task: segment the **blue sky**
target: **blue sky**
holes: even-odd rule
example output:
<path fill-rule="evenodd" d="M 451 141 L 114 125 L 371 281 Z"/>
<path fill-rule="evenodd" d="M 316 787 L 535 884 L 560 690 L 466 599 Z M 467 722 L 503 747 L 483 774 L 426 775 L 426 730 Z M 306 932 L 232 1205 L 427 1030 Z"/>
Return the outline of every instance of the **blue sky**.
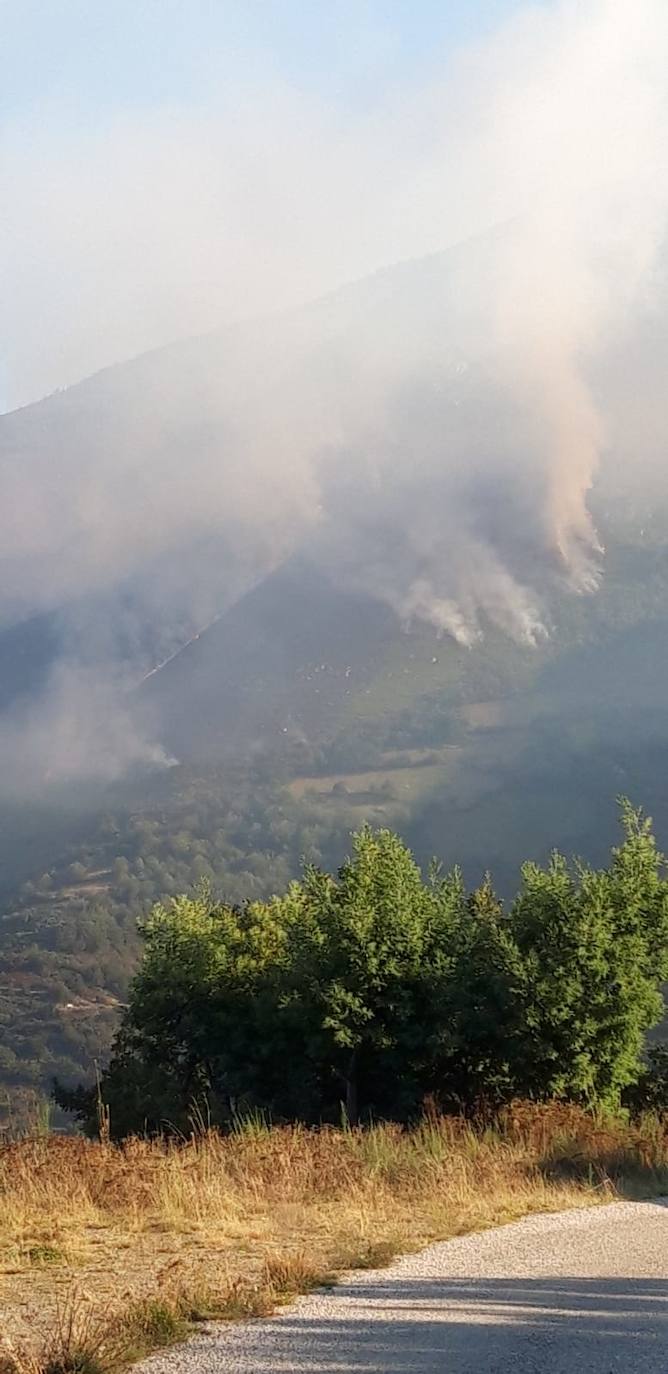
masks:
<path fill-rule="evenodd" d="M 97 121 L 120 109 L 164 104 L 196 104 L 212 99 L 224 80 L 260 80 L 269 76 L 349 105 L 365 105 L 382 96 L 388 85 L 427 74 L 449 49 L 480 35 L 520 6 L 516 0 L 114 0 L 5 0 L 0 5 L 2 40 L 0 51 L 0 109 L 5 118 L 32 116 L 42 107 L 57 108 L 63 121 L 79 118 Z"/>

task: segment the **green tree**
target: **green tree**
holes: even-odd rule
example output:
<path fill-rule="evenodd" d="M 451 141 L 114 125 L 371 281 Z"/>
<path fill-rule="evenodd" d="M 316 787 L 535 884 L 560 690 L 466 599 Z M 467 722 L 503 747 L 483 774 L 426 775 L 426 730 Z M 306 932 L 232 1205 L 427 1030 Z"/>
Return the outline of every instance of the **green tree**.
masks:
<path fill-rule="evenodd" d="M 521 1063 L 525 1044 L 524 1004 L 525 1000 L 526 964 L 518 947 L 511 920 L 506 916 L 488 874 L 479 888 L 462 900 L 457 928 L 456 960 L 450 987 L 449 1011 L 452 1037 L 452 1051 L 443 1067 L 441 1093 L 445 1103 L 454 1103 L 461 1107 L 493 1105 L 513 1095 L 516 1087 L 516 1066 Z"/>
<path fill-rule="evenodd" d="M 262 984 L 267 968 L 276 964 L 281 933 L 273 928 L 268 911 L 259 923 L 251 907 L 244 911 L 212 903 L 206 894 L 194 898 L 178 897 L 169 906 L 157 905 L 143 924 L 144 957 L 131 989 L 130 1003 L 115 1043 L 110 1066 L 104 1078 L 105 1099 L 110 1107 L 115 1135 L 142 1128 L 153 1129 L 170 1124 L 184 1129 L 193 1109 L 200 1110 L 204 1103 L 215 1121 L 229 1120 L 239 1102 L 253 1099 L 254 1060 L 262 1054 L 267 1028 L 262 1023 Z"/>
<path fill-rule="evenodd" d="M 338 1117 L 342 1102 L 351 1121 L 368 1109 L 403 1115 L 418 1108 L 422 1092 L 434 1090 L 433 1067 L 443 1040 L 444 1010 L 452 961 L 448 943 L 461 893 L 459 882 L 424 882 L 410 853 L 393 833 L 365 828 L 353 838 L 353 853 L 335 878 L 311 867 L 279 897 L 237 909 L 215 904 L 205 895 L 156 906 L 143 925 L 144 955 L 102 1087 L 116 1134 L 169 1122 L 182 1128 L 194 1104 L 205 1101 L 213 1119 L 222 1122 L 247 1105 L 263 1105 L 280 1117 L 296 1116 L 312 1120 Z M 80 1096 L 69 1103 L 92 1120 L 94 1101 Z"/>
<path fill-rule="evenodd" d="M 427 1093 L 444 1105 L 500 1102 L 514 1095 L 615 1104 L 641 1074 L 645 1034 L 662 1013 L 661 983 L 668 975 L 668 886 L 649 822 L 625 804 L 622 813 L 624 836 L 607 869 L 596 870 L 554 854 L 547 865 L 525 864 L 519 893 L 506 914 L 489 879 L 468 896 L 458 871 L 442 878 L 435 869 L 425 881 L 407 847 L 392 832 L 365 827 L 352 838 L 352 853 L 334 876 L 310 865 L 281 895 L 237 907 L 214 902 L 209 889 L 156 906 L 143 924 L 144 954 L 102 1087 L 115 1135 L 143 1128 L 186 1127 L 192 1110 L 222 1124 L 250 1106 L 266 1107 L 277 1119 L 336 1120 L 343 1108 L 351 1122 L 372 1113 L 404 1120 L 419 1110 Z M 91 1125 L 95 1117 L 94 1093 L 69 1095 L 69 1105 Z"/>
<path fill-rule="evenodd" d="M 342 1103 L 351 1122 L 368 1109 L 401 1116 L 417 1107 L 424 1092 L 434 1089 L 432 1070 L 441 1033 L 447 987 L 452 967 L 452 936 L 460 893 L 458 883 L 424 881 L 411 854 L 394 833 L 365 827 L 353 837 L 352 854 L 334 878 L 314 868 L 307 868 L 301 888 L 303 906 L 298 920 L 290 926 L 288 989 L 282 1005 L 296 1032 L 303 1034 L 306 1056 L 321 1082 L 322 1108 L 330 1117 Z"/>
<path fill-rule="evenodd" d="M 645 1033 L 661 1017 L 663 1006 L 661 986 L 668 974 L 668 887 L 663 876 L 665 861 L 657 850 L 649 821 L 624 802 L 622 806 L 623 843 L 613 851 L 611 866 L 598 872 L 581 863 L 570 869 L 564 857 L 555 853 L 546 868 L 527 863 L 522 870 L 523 884 L 511 913 L 512 933 L 525 962 L 525 974 L 520 990 L 524 1035 L 517 1039 L 512 1078 L 517 1091 L 534 1096 L 558 1096 L 593 1102 L 618 1103 L 622 1090 L 639 1076 Z"/>

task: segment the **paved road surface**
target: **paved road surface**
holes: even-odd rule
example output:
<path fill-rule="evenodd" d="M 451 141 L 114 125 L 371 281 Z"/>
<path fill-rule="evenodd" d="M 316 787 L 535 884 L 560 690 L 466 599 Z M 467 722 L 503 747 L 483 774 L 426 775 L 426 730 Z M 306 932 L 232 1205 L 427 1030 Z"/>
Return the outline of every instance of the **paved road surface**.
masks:
<path fill-rule="evenodd" d="M 322 1374 L 619 1374 L 668 1374 L 668 1200 L 662 1202 L 626 1203 L 532 1218 L 494 1230 L 435 1245 L 417 1255 L 405 1257 L 388 1269 L 355 1275 L 329 1293 L 310 1295 L 272 1319 L 212 1328 L 187 1345 L 144 1363 L 146 1374 Z"/>

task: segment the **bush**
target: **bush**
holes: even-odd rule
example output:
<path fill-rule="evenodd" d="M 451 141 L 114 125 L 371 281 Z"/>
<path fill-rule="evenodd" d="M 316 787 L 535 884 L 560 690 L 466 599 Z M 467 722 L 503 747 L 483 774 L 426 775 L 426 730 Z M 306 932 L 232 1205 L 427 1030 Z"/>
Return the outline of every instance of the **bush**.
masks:
<path fill-rule="evenodd" d="M 257 1107 L 279 1119 L 332 1120 L 377 1116 L 406 1120 L 418 1113 L 426 1095 L 442 1106 L 498 1104 L 518 1095 L 614 1106 L 641 1077 L 644 1036 L 662 1014 L 661 983 L 668 973 L 668 887 L 649 823 L 625 804 L 622 809 L 623 839 L 606 869 L 597 871 L 554 854 L 547 866 L 524 865 L 520 892 L 506 915 L 489 881 L 467 895 L 459 872 L 422 876 L 411 854 L 394 833 L 365 827 L 353 837 L 352 855 L 333 876 L 308 865 L 282 896 L 236 908 L 215 903 L 207 893 L 156 906 L 144 925 L 144 956 L 101 1089 L 115 1135 L 172 1127 L 186 1130 L 194 1114 L 220 1126 Z M 100 1103 L 91 1092 L 63 1093 L 57 1097 L 93 1130 Z"/>

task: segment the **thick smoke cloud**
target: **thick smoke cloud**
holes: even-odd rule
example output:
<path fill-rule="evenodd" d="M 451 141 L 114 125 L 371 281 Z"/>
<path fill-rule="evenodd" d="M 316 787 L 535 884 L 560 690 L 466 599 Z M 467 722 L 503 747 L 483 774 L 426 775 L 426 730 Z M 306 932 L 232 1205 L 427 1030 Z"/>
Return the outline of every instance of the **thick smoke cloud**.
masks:
<path fill-rule="evenodd" d="M 71 149 L 46 189 L 24 138 L 10 130 L 6 155 L 16 192 L 5 233 L 9 269 L 39 198 L 54 238 L 49 261 L 29 239 L 35 278 L 28 290 L 8 289 L 9 319 L 16 336 L 18 396 L 165 337 L 252 312 L 258 317 L 114 369 L 35 408 L 4 418 L 1 431 L 0 530 L 3 564 L 0 616 L 6 625 L 37 612 L 58 610 L 67 629 L 67 654 L 41 704 L 5 723 L 5 738 L 36 740 L 36 710 L 58 739 L 81 717 L 78 673 L 104 665 L 104 677 L 135 679 L 297 549 L 305 549 L 337 580 L 389 603 L 404 623 L 420 620 L 470 646 L 491 622 L 520 643 L 535 644 L 549 632 L 551 588 L 594 593 L 605 563 L 587 498 L 603 467 L 660 462 L 665 434 L 660 422 L 648 439 L 646 404 L 635 452 L 627 450 L 644 376 L 660 387 L 668 214 L 668 12 L 662 0 L 565 0 L 523 10 L 482 48 L 464 53 L 431 90 L 402 92 L 380 113 L 343 119 L 277 92 L 192 120 L 131 121 Z M 38 297 L 54 303 L 51 280 L 65 265 L 76 288 L 76 327 L 63 321 L 60 360 L 44 368 L 34 336 Z M 382 269 L 310 307 L 282 309 L 334 283 Z M 193 262 L 207 290 L 169 289 L 177 268 Z M 67 232 L 74 219 L 86 228 L 79 276 Z M 112 777 L 123 752 L 118 728 L 103 771 Z M 130 733 L 129 763 L 153 748 Z M 98 299 L 112 265 L 107 310 Z"/>

